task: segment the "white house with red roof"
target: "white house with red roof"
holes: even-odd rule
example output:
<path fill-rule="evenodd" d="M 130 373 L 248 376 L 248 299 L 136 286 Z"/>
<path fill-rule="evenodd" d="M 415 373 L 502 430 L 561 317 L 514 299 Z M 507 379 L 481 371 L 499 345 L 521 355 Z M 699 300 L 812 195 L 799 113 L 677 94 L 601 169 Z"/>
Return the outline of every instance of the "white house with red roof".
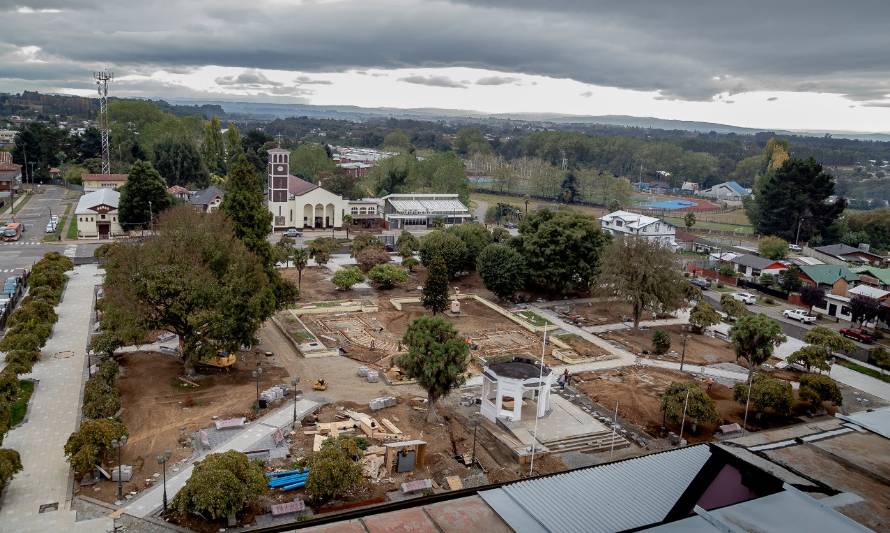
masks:
<path fill-rule="evenodd" d="M 301 228 L 320 228 L 343 227 L 343 215 L 349 208 L 349 202 L 340 196 L 330 192 L 313 183 L 304 180 L 289 173 L 289 151 L 281 148 L 268 149 L 268 163 L 267 204 L 273 216 L 273 229 L 280 229 L 292 227 Z"/>

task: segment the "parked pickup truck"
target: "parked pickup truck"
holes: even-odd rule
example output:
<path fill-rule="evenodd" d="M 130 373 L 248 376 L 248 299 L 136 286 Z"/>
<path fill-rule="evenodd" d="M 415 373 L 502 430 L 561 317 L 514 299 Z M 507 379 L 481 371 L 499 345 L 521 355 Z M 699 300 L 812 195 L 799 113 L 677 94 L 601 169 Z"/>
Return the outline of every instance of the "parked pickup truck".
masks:
<path fill-rule="evenodd" d="M 874 338 L 863 329 L 845 328 L 839 329 L 839 333 L 845 337 L 867 344 L 871 344 L 874 342 Z"/>
<path fill-rule="evenodd" d="M 756 297 L 752 294 L 744 292 L 738 292 L 731 295 L 734 299 L 748 305 L 752 305 L 756 303 Z"/>
<path fill-rule="evenodd" d="M 787 309 L 783 311 L 783 316 L 790 319 L 797 320 L 803 323 L 811 324 L 816 322 L 817 318 L 814 316 L 801 309 Z"/>

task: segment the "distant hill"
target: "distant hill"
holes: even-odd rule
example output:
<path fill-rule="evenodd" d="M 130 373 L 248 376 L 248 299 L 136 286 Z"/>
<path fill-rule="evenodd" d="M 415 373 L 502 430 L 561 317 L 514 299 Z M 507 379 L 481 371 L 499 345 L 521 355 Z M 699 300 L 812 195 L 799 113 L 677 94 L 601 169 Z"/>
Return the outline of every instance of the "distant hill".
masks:
<path fill-rule="evenodd" d="M 598 124 L 625 127 L 689 131 L 703 133 L 714 132 L 724 134 L 753 135 L 762 132 L 770 132 L 782 135 L 797 135 L 818 137 L 829 136 L 870 141 L 890 141 L 890 133 L 877 133 L 838 131 L 802 131 L 749 128 L 716 123 L 616 115 L 591 116 L 550 113 L 507 113 L 491 114 L 466 110 L 431 108 L 367 108 L 343 105 L 277 104 L 219 100 L 211 101 L 184 99 L 170 99 L 170 102 L 184 105 L 209 104 L 221 107 L 228 113 L 258 119 L 284 118 L 304 116 L 314 118 L 325 118 L 358 121 L 390 117 L 420 120 L 440 120 L 460 122 L 513 121 L 532 123 L 573 124 Z"/>

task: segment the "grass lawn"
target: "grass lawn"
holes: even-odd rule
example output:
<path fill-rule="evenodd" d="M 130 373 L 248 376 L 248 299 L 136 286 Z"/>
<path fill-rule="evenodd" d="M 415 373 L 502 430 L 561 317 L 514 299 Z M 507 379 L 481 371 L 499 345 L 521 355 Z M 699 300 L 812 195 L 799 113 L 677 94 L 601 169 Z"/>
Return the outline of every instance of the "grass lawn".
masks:
<path fill-rule="evenodd" d="M 867 367 L 842 359 L 837 359 L 836 363 L 850 369 L 861 373 L 885 382 L 890 383 L 890 376 L 886 375 Z"/>
<path fill-rule="evenodd" d="M 695 228 L 731 232 L 746 235 L 754 235 L 754 228 L 750 224 L 744 225 L 735 224 L 720 222 L 705 221 L 698 218 L 695 224 L 692 228 L 694 232 Z M 675 225 L 680 228 L 685 229 L 685 224 L 682 217 L 664 217 L 665 221 Z M 695 216 L 699 217 L 698 212 Z"/>
<path fill-rule="evenodd" d="M 607 213 L 607 209 L 581 205 L 577 205 L 565 206 L 552 201 L 547 201 L 533 198 L 529 198 L 529 210 L 534 210 L 544 208 L 548 208 L 552 210 L 563 208 L 567 208 L 595 217 L 600 217 Z M 525 200 L 523 196 L 506 194 L 502 195 L 474 192 L 470 195 L 471 202 L 475 203 L 481 201 L 486 202 L 489 206 L 499 203 L 503 203 L 512 205 L 524 212 L 525 208 Z"/>
<path fill-rule="evenodd" d="M 29 380 L 19 381 L 19 394 L 15 401 L 11 407 L 11 426 L 15 426 L 23 421 L 27 410 L 27 406 L 34 389 L 34 382 Z"/>
<path fill-rule="evenodd" d="M 550 321 L 532 311 L 528 310 L 523 310 L 515 313 L 520 316 L 533 325 L 537 327 L 553 324 Z"/>
<path fill-rule="evenodd" d="M 70 225 L 68 227 L 66 238 L 70 240 L 78 239 L 78 233 L 77 218 L 76 216 L 72 216 Z"/>

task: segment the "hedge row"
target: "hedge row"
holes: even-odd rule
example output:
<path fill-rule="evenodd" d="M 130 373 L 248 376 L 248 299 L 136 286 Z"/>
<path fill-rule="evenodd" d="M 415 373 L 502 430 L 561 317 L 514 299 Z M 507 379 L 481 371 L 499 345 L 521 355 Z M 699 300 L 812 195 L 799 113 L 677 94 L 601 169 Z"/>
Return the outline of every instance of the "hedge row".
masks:
<path fill-rule="evenodd" d="M 60 302 L 66 279 L 64 274 L 74 266 L 70 259 L 55 252 L 47 254 L 33 266 L 29 280 L 29 294 L 7 320 L 7 331 L 0 343 L 0 351 L 4 352 L 7 365 L 0 374 L 0 444 L 10 428 L 13 404 L 17 399 L 19 391 L 18 375 L 30 373 L 34 364 L 40 358 L 40 350 L 45 344 L 58 317 L 54 308 Z M 22 467 L 18 451 L 0 448 L 0 492 Z"/>
<path fill-rule="evenodd" d="M 83 409 L 83 414 L 86 418 L 95 419 L 113 417 L 121 407 L 121 400 L 119 392 L 115 385 L 115 380 L 119 370 L 117 362 L 112 359 L 106 359 L 100 366 L 98 371 L 90 378 L 85 387 Z"/>

